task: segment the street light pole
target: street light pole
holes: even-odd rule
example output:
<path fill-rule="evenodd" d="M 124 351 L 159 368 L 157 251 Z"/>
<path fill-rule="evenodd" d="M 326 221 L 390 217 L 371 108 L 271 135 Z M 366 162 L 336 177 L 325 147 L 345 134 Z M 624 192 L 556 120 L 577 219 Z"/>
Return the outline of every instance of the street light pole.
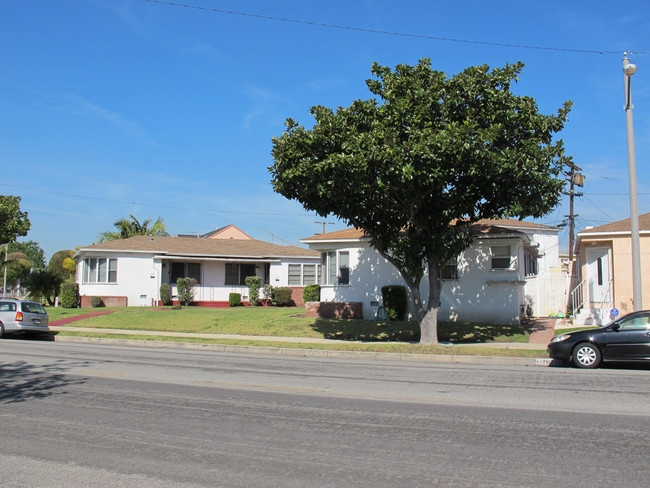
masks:
<path fill-rule="evenodd" d="M 633 289 L 634 311 L 643 309 L 641 265 L 638 206 L 636 172 L 636 166 L 633 123 L 631 92 L 630 79 L 637 69 L 636 65 L 630 63 L 626 53 L 624 53 L 623 64 L 625 91 L 625 104 L 628 158 L 630 205 L 631 245 L 632 255 Z"/>

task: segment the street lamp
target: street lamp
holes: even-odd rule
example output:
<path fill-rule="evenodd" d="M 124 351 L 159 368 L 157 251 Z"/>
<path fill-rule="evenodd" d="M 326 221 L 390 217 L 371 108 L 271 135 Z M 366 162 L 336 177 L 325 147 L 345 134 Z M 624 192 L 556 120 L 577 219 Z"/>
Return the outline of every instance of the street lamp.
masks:
<path fill-rule="evenodd" d="M 634 311 L 643 309 L 642 298 L 642 293 L 640 247 L 638 207 L 635 152 L 632 109 L 630 79 L 637 69 L 636 65 L 630 63 L 626 53 L 624 53 L 623 64 L 625 91 L 625 105 L 628 159 L 630 204 L 631 244 L 632 254 L 633 288 Z"/>

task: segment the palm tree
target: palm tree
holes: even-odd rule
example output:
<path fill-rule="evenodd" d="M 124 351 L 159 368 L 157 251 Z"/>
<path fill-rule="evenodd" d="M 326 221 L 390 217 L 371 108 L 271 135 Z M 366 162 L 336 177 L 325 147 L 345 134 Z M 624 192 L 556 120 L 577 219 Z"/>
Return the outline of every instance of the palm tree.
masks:
<path fill-rule="evenodd" d="M 130 215 L 130 219 L 121 218 L 113 223 L 117 230 L 113 231 L 106 231 L 99 234 L 99 243 L 120 239 L 124 239 L 141 235 L 168 236 L 163 219 L 160 217 L 151 225 L 152 219 L 146 219 L 141 224 L 135 216 Z"/>

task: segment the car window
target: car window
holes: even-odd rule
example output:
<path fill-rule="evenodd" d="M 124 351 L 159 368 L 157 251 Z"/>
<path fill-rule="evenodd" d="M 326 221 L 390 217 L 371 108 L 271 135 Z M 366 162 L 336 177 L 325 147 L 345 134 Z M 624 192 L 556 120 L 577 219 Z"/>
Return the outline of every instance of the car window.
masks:
<path fill-rule="evenodd" d="M 12 302 L 0 302 L 0 311 L 5 311 L 3 312 L 12 311 L 16 311 L 16 303 Z"/>
<path fill-rule="evenodd" d="M 641 329 L 645 329 L 649 327 L 650 317 L 647 315 L 642 315 L 640 316 L 636 316 L 624 319 L 619 323 L 620 329 L 624 330 Z"/>
<path fill-rule="evenodd" d="M 23 302 L 21 305 L 22 311 L 24 312 L 40 314 L 44 314 L 46 313 L 44 309 L 40 304 L 33 302 Z"/>

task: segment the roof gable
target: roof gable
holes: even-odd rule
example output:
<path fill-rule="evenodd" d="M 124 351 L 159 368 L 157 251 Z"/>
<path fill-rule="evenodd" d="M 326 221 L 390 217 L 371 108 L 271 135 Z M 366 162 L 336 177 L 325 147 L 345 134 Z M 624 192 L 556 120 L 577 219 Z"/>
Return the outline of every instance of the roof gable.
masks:
<path fill-rule="evenodd" d="M 631 222 L 630 218 L 629 218 L 583 230 L 578 233 L 578 236 L 587 234 L 598 233 L 614 233 L 631 232 Z M 639 230 L 646 231 L 650 231 L 650 213 L 646 213 L 639 216 Z"/>

